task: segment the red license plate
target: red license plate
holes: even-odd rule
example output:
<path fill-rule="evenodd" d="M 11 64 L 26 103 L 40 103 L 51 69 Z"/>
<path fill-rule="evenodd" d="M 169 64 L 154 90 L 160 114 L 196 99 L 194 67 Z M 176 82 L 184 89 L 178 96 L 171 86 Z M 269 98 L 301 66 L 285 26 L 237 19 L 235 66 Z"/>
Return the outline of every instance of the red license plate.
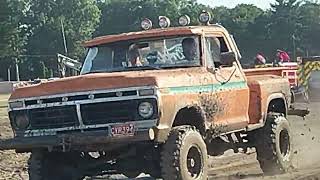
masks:
<path fill-rule="evenodd" d="M 122 125 L 115 125 L 111 127 L 111 135 L 114 136 L 133 136 L 135 131 L 134 125 L 132 124 L 124 124 Z"/>

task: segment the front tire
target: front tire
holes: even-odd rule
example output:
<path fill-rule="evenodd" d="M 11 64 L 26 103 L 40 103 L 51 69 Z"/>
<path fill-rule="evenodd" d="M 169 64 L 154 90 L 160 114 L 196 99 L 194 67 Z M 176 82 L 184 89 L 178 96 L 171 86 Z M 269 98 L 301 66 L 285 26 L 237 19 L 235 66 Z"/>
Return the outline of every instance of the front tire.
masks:
<path fill-rule="evenodd" d="M 275 113 L 269 113 L 267 119 L 265 126 L 261 129 L 257 130 L 251 135 L 255 145 L 257 153 L 257 159 L 263 172 L 268 175 L 283 173 L 289 171 L 292 166 L 292 149 L 291 135 L 289 123 L 287 119 L 282 115 Z"/>
<path fill-rule="evenodd" d="M 71 154 L 65 155 L 65 153 L 51 153 L 44 151 L 33 151 L 28 161 L 28 169 L 29 179 L 32 180 L 80 180 L 84 178 L 82 176 L 78 174 L 76 164 L 76 159 L 73 159 L 74 155 L 75 154 Z"/>
<path fill-rule="evenodd" d="M 205 143 L 200 133 L 196 129 L 195 127 L 187 126 L 181 126 L 173 128 L 165 144 L 163 145 L 161 153 L 161 172 L 163 180 L 202 180 L 207 179 L 208 170 L 207 153 L 207 148 Z"/>

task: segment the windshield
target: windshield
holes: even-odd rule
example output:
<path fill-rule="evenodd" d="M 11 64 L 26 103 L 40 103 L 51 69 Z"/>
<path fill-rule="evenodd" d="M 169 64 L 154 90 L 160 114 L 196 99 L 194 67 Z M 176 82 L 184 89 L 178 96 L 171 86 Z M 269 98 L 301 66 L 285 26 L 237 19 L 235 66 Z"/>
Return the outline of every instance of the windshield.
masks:
<path fill-rule="evenodd" d="M 180 37 L 161 39 L 139 40 L 128 42 L 117 42 L 89 48 L 81 73 L 82 74 L 97 72 L 108 72 L 121 71 L 136 70 L 157 69 L 168 68 L 189 67 L 200 66 L 200 55 L 199 36 L 183 36 L 185 37 Z"/>

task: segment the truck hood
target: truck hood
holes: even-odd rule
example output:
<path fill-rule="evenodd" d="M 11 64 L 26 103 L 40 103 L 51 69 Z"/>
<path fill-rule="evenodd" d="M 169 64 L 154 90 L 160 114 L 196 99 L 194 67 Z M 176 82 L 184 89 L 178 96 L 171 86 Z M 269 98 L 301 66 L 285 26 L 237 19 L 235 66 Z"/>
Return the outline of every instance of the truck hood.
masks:
<path fill-rule="evenodd" d="M 35 85 L 31 85 L 15 89 L 10 98 L 10 100 L 34 97 L 55 95 L 68 93 L 81 92 L 96 90 L 102 90 L 123 88 L 134 87 L 146 86 L 169 87 L 177 86 L 180 84 L 187 85 L 192 83 L 188 80 L 192 76 L 196 76 L 204 71 L 200 68 L 188 68 L 188 70 L 184 69 L 168 70 L 151 70 L 135 72 L 131 71 L 127 72 L 101 73 L 97 73 L 77 76 L 59 79 L 40 83 Z M 191 70 L 194 73 L 190 73 Z"/>

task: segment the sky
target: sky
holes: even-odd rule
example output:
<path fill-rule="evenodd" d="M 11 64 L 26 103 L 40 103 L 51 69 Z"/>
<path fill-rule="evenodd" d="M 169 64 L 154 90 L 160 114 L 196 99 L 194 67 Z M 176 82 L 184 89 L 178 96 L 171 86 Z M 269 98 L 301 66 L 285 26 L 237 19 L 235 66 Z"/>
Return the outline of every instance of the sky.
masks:
<path fill-rule="evenodd" d="M 212 7 L 224 5 L 223 6 L 231 7 L 231 8 L 237 5 L 238 4 L 244 3 L 247 4 L 253 4 L 263 9 L 267 9 L 271 6 L 269 4 L 274 2 L 274 0 L 198 0 L 198 2 L 207 5 L 212 6 Z"/>

